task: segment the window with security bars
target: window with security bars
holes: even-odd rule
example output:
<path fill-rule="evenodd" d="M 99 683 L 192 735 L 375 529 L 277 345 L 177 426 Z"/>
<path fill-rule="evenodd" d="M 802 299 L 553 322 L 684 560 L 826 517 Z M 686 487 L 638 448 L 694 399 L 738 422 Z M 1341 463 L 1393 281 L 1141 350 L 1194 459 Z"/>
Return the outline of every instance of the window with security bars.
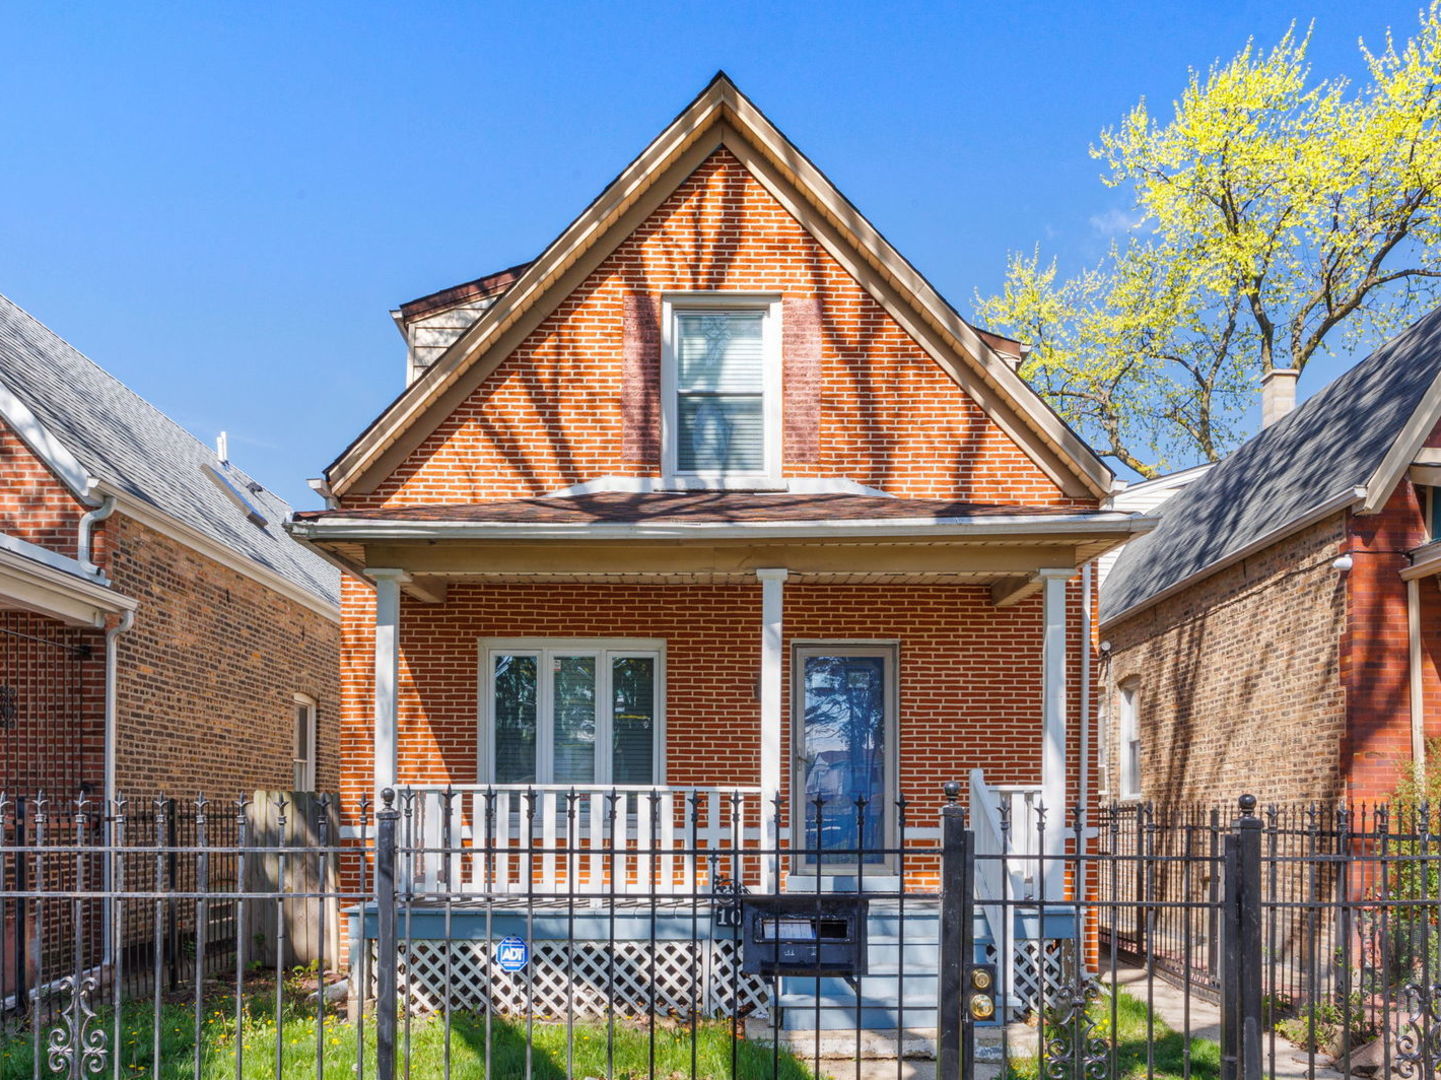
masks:
<path fill-rule="evenodd" d="M 503 784 L 657 784 L 660 733 L 661 665 L 658 650 L 538 645 L 534 647 L 495 647 L 485 650 L 489 690 L 489 773 L 491 782 Z"/>
<path fill-rule="evenodd" d="M 674 341 L 676 401 L 675 461 L 678 472 L 704 474 L 764 473 L 767 467 L 765 401 L 766 309 L 716 310 L 676 310 L 674 317 Z"/>

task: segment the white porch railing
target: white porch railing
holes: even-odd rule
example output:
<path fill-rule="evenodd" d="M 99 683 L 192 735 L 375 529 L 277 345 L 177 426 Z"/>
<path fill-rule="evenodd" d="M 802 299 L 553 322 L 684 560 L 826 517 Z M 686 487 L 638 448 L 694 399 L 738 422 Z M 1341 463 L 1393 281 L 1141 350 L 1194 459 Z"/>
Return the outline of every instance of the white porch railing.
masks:
<path fill-rule="evenodd" d="M 736 880 L 761 891 L 771 891 L 772 859 L 746 850 L 762 828 L 761 789 L 747 786 L 467 785 L 446 787 L 413 787 L 404 792 L 400 805 L 411 813 L 401 854 L 407 879 L 418 892 L 540 894 L 684 894 L 709 890 L 718 879 Z"/>
<path fill-rule="evenodd" d="M 1041 790 L 1038 786 L 988 785 L 980 768 L 972 769 L 969 780 L 969 825 L 974 837 L 976 901 L 985 918 L 1000 961 L 999 990 L 1006 1001 L 1014 984 L 1015 945 L 1014 920 L 1010 916 L 1016 903 L 1037 899 L 1037 875 L 1041 851 L 1038 813 Z M 1062 894 L 1046 890 L 1046 900 L 1061 900 Z"/>

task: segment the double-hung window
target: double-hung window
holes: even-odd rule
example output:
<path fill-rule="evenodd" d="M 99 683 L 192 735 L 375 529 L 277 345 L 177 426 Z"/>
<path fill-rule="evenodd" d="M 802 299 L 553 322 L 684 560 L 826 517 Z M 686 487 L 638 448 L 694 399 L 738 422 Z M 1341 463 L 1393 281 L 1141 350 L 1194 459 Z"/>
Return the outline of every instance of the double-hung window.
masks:
<path fill-rule="evenodd" d="M 1120 793 L 1122 798 L 1135 798 L 1140 796 L 1142 788 L 1142 749 L 1138 703 L 1139 685 L 1132 680 L 1121 684 L 1119 691 L 1119 747 Z"/>
<path fill-rule="evenodd" d="M 503 784 L 655 784 L 663 779 L 663 643 L 656 640 L 586 640 L 521 639 L 482 642 L 482 707 L 481 776 L 488 782 Z"/>
<path fill-rule="evenodd" d="M 664 313 L 662 391 L 665 400 L 664 459 L 666 475 L 680 486 L 712 487 L 764 485 L 778 478 L 780 405 L 779 303 L 774 297 L 750 294 L 681 294 L 666 299 Z"/>
<path fill-rule="evenodd" d="M 316 771 L 317 701 L 308 695 L 298 693 L 293 695 L 293 767 L 292 784 L 295 791 L 314 791 L 316 786 Z"/>

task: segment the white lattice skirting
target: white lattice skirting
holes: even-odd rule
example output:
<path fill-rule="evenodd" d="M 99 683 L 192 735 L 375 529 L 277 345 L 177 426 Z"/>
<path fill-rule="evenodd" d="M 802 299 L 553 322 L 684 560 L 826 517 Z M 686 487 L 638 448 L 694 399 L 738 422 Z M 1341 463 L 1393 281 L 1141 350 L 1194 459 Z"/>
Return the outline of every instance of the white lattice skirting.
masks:
<path fill-rule="evenodd" d="M 1067 999 L 1074 984 L 1076 967 L 1072 947 L 1074 942 L 1063 940 L 1026 940 L 1015 943 L 1014 986 L 1012 994 L 1014 1005 L 1020 1012 L 1039 1013 L 1042 1001 L 1050 1004 Z M 989 963 L 998 963 L 999 950 L 995 944 L 986 944 L 985 957 Z"/>
<path fill-rule="evenodd" d="M 735 941 L 615 941 L 536 941 L 526 970 L 507 974 L 494 963 L 492 941 L 417 941 L 401 946 L 400 988 L 417 1014 L 443 1010 L 448 995 L 451 1008 L 516 1016 L 593 1018 L 659 1015 L 716 1017 L 743 1016 L 768 1006 L 769 984 L 739 972 L 739 947 Z"/>

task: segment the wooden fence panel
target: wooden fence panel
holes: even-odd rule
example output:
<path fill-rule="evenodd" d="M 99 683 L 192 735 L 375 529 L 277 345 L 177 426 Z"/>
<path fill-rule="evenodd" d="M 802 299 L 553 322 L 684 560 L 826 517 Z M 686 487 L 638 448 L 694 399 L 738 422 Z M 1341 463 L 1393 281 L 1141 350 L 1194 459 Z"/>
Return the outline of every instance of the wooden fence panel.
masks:
<path fill-rule="evenodd" d="M 257 791 L 247 811 L 251 845 L 256 847 L 312 849 L 292 855 L 284 850 L 247 856 L 246 885 L 248 891 L 286 893 L 282 899 L 250 901 L 247 922 L 249 941 L 239 943 L 250 961 L 272 966 L 278 962 L 284 968 L 322 963 L 327 970 L 339 967 L 343 959 L 338 893 L 338 855 L 313 851 L 322 844 L 321 815 L 327 813 L 326 844 L 333 849 L 339 842 L 338 796 L 329 795 L 328 812 L 321 793 Z"/>

